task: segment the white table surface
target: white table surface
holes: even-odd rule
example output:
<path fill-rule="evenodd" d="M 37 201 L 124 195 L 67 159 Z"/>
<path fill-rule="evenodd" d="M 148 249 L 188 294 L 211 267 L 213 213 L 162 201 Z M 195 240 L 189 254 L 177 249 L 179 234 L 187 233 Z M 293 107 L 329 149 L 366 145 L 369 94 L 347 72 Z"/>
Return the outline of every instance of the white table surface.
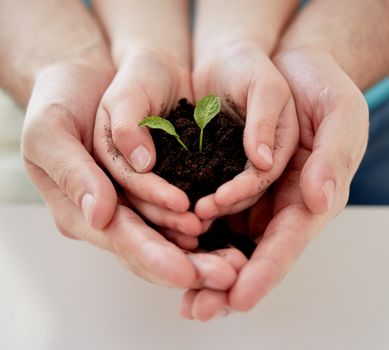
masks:
<path fill-rule="evenodd" d="M 0 349 L 56 350 L 81 349 L 106 350 L 137 349 L 232 349 L 309 349 L 322 350 L 353 349 L 389 349 L 389 208 L 358 208 L 348 209 L 332 222 L 310 246 L 281 284 L 259 305 L 249 313 L 239 314 L 205 323 L 183 320 L 178 315 L 179 291 L 157 287 L 131 275 L 109 254 L 86 244 L 66 239 L 57 233 L 47 210 L 41 205 L 3 206 L 0 210 Z"/>

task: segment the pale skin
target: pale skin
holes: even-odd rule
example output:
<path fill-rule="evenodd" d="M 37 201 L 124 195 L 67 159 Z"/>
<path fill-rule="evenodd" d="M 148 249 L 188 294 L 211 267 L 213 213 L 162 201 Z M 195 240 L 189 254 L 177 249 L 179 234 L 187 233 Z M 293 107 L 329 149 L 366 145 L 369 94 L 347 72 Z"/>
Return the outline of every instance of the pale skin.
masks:
<path fill-rule="evenodd" d="M 211 93 L 221 96 L 223 104 L 231 114 L 245 122 L 244 145 L 249 161 L 244 172 L 220 187 L 215 193 L 203 198 L 196 204 L 195 212 L 202 220 L 211 220 L 221 216 L 236 213 L 254 204 L 267 188 L 272 183 L 280 176 L 296 148 L 298 137 L 298 122 L 293 99 L 288 85 L 269 58 L 277 43 L 284 27 L 298 5 L 297 1 L 216 1 L 199 0 L 197 4 L 197 10 L 194 37 L 193 87 L 196 99 Z"/>
<path fill-rule="evenodd" d="M 287 85 L 268 58 L 284 25 L 297 5 L 297 1 L 290 1 L 286 8 L 283 1 L 249 1 L 240 5 L 235 1 L 228 2 L 230 9 L 225 11 L 227 18 L 216 16 L 221 3 L 213 2 L 199 2 L 197 19 L 204 24 L 195 26 L 204 30 L 195 36 L 195 52 L 193 80 L 194 92 L 193 98 L 190 58 L 191 39 L 189 32 L 187 2 L 178 0 L 145 2 L 121 0 L 107 1 L 94 0 L 94 8 L 106 31 L 111 45 L 111 51 L 118 73 L 104 95 L 97 114 L 95 134 L 95 148 L 97 156 L 123 188 L 128 189 L 128 181 L 132 182 L 132 188 L 128 193 L 129 200 L 147 219 L 160 226 L 169 237 L 186 249 L 195 247 L 197 243 L 196 236 L 205 231 L 216 217 L 243 210 L 254 203 L 266 189 L 283 171 L 297 144 L 298 128 L 294 105 Z M 151 173 L 141 175 L 135 174 L 150 171 L 155 163 L 156 153 L 148 130 L 137 127 L 138 123 L 144 116 L 162 114 L 175 106 L 179 98 L 186 97 L 191 103 L 211 93 L 222 96 L 225 110 L 233 103 L 245 115 L 247 98 L 250 99 L 245 139 L 245 148 L 251 161 L 241 175 L 219 189 L 217 193 L 199 201 L 194 214 L 187 212 L 189 204 L 185 194 Z M 217 66 L 235 56 L 237 49 L 243 58 L 247 53 L 245 79 L 235 90 L 239 92 L 239 97 L 220 80 L 228 74 L 233 82 L 242 74 L 242 67 L 237 68 L 224 66 L 211 86 L 205 78 L 212 70 L 212 65 Z M 247 32 L 255 35 L 258 41 L 254 47 L 245 46 L 244 37 L 239 36 Z M 214 17 L 222 22 L 221 32 L 203 19 Z M 121 155 L 118 159 L 109 152 L 114 143 Z M 213 57 L 220 47 L 227 49 L 224 56 Z M 259 104 L 257 95 L 266 95 L 266 104 Z M 112 141 L 106 142 L 107 127 L 112 133 Z M 275 146 L 275 138 L 287 141 Z M 226 25 L 230 28 L 230 33 L 222 34 Z M 259 77 L 254 80 L 250 77 L 255 74 Z M 262 26 L 256 26 L 258 19 Z M 212 37 L 207 33 L 216 33 Z"/>
<path fill-rule="evenodd" d="M 243 224 L 253 236 L 263 229 L 257 227 L 258 221 L 270 220 L 263 239 L 248 263 L 236 250 L 226 250 L 214 255 L 204 254 L 188 259 L 182 251 L 146 225 L 130 209 L 117 204 L 116 193 L 105 175 L 90 156 L 94 113 L 115 72 L 105 43 L 93 19 L 75 0 L 66 2 L 53 23 L 53 28 L 42 33 L 53 40 L 42 43 L 23 35 L 16 40 L 13 34 L 20 30 L 18 24 L 6 20 L 21 14 L 20 7 L 29 8 L 26 33 L 37 33 L 39 21 L 52 17 L 52 8 L 59 4 L 55 1 L 43 1 L 16 5 L 10 1 L 3 1 L 1 23 L 7 23 L 7 31 L 1 32 L 1 55 L 6 58 L 0 77 L 1 83 L 24 105 L 33 91 L 26 119 L 23 148 L 30 174 L 50 207 L 61 231 L 70 236 L 85 240 L 112 251 L 136 273 L 156 283 L 190 289 L 183 297 L 182 312 L 184 317 L 204 320 L 235 310 L 248 310 L 258 303 L 281 279 L 309 242 L 332 217 L 342 209 L 346 201 L 349 184 L 363 154 L 367 138 L 367 110 L 359 89 L 368 86 L 387 73 L 388 45 L 384 39 L 388 37 L 387 18 L 388 1 L 383 1 L 366 12 L 362 1 L 356 1 L 351 12 L 346 1 L 323 1 L 315 1 L 296 18 L 288 29 L 274 57 L 275 64 L 287 82 L 295 98 L 300 123 L 300 139 L 298 152 L 278 183 L 274 198 L 265 197 L 250 209 L 249 221 Z M 91 210 L 85 210 L 82 197 L 90 192 L 96 200 Z M 83 28 L 88 41 L 77 32 L 71 35 L 74 21 L 88 25 Z M 363 66 L 350 53 L 349 46 L 360 48 L 357 54 L 363 57 Z M 48 153 L 45 146 L 54 141 L 65 145 Z M 335 23 L 339 29 L 334 33 L 345 32 L 344 36 L 329 35 Z M 362 22 L 368 34 L 356 36 Z M 270 208 L 273 215 L 262 215 L 259 208 Z M 72 91 L 81 76 L 85 82 Z M 376 36 L 378 25 L 383 36 Z M 58 164 L 69 164 L 64 168 L 58 168 Z M 136 232 L 130 238 L 125 232 Z M 339 11 L 343 5 L 349 11 Z M 379 53 L 372 58 L 371 52 Z M 257 36 L 252 40 L 257 45 Z M 72 16 L 64 15 L 68 10 Z M 36 11 L 37 17 L 30 15 Z"/>
<path fill-rule="evenodd" d="M 207 320 L 217 315 L 250 310 L 277 285 L 312 239 L 319 233 L 322 227 L 344 208 L 347 201 L 350 183 L 366 149 L 368 130 L 368 109 L 360 90 L 369 86 L 389 73 L 389 27 L 388 23 L 389 1 L 376 2 L 374 6 L 363 1 L 354 1 L 351 8 L 349 1 L 316 0 L 309 5 L 292 21 L 272 59 L 290 86 L 297 107 L 300 129 L 300 138 L 298 150 L 276 186 L 273 198 L 265 197 L 250 209 L 245 230 L 253 236 L 264 231 L 263 237 L 250 260 L 240 269 L 237 281 L 228 292 L 213 291 L 208 289 L 187 291 L 183 296 L 181 314 L 188 319 Z M 268 223 L 264 229 L 263 223 Z"/>
<path fill-rule="evenodd" d="M 112 81 L 115 71 L 106 42 L 96 21 L 78 0 L 62 2 L 50 0 L 16 2 L 3 0 L 0 18 L 2 25 L 0 55 L 5 58 L 1 67 L 0 83 L 27 109 L 22 139 L 23 156 L 30 176 L 51 211 L 59 231 L 68 237 L 83 240 L 114 253 L 129 270 L 149 281 L 162 285 L 179 288 L 200 288 L 207 286 L 213 289 L 225 290 L 231 287 L 237 276 L 233 264 L 242 257 L 238 254 L 228 254 L 231 262 L 215 255 L 187 254 L 156 231 L 145 224 L 139 216 L 129 209 L 125 200 L 118 197 L 112 183 L 91 155 L 93 142 L 93 128 L 97 109 L 104 92 Z M 213 268 L 206 270 L 202 268 L 204 260 Z M 14 19 L 22 15 L 23 27 Z"/>

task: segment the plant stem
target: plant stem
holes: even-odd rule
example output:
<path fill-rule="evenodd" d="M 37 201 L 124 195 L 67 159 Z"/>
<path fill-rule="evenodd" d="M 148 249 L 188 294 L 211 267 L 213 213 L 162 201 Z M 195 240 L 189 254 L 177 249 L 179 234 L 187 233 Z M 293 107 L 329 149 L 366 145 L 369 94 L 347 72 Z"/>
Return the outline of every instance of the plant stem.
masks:
<path fill-rule="evenodd" d="M 202 149 L 203 135 L 203 130 L 205 129 L 201 129 L 200 134 L 199 150 L 200 153 L 202 153 Z"/>
<path fill-rule="evenodd" d="M 188 151 L 188 149 L 186 145 L 185 145 L 179 137 L 180 136 L 176 136 L 177 141 L 178 141 L 185 150 Z"/>

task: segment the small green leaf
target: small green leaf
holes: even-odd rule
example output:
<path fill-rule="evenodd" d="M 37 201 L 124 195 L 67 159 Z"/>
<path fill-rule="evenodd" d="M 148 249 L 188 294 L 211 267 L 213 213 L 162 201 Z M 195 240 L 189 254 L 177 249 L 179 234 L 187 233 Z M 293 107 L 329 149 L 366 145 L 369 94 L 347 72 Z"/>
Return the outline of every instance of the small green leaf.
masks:
<path fill-rule="evenodd" d="M 202 152 L 203 136 L 203 131 L 206 125 L 220 112 L 221 108 L 221 99 L 217 96 L 210 95 L 205 97 L 198 101 L 194 111 L 194 118 L 196 122 L 200 129 L 200 134 L 199 149 L 200 153 Z"/>
<path fill-rule="evenodd" d="M 221 102 L 218 96 L 209 95 L 205 97 L 198 101 L 194 111 L 194 117 L 196 122 L 200 129 L 204 129 L 207 124 L 220 112 L 221 108 Z"/>
<path fill-rule="evenodd" d="M 146 126 L 153 129 L 160 129 L 173 136 L 178 136 L 174 127 L 171 122 L 170 123 L 167 119 L 157 116 L 150 116 L 142 119 L 138 124 L 140 126 Z"/>
<path fill-rule="evenodd" d="M 172 123 L 166 119 L 158 116 L 150 116 L 142 119 L 138 124 L 140 126 L 146 126 L 153 129 L 160 129 L 173 136 L 174 136 L 184 149 L 188 151 L 188 149 L 184 143 L 182 141 L 176 131 Z"/>

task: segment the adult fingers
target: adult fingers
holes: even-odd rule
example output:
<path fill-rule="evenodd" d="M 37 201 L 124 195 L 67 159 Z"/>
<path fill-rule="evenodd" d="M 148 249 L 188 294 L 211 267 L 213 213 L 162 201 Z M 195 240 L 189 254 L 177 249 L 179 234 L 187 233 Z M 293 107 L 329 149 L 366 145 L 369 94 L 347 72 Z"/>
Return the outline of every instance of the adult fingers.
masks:
<path fill-rule="evenodd" d="M 61 191 L 53 180 L 41 169 L 31 163 L 27 163 L 27 168 L 34 182 L 50 208 L 59 231 L 66 236 L 72 236 L 91 243 L 97 246 L 110 251 L 115 254 L 128 269 L 144 279 L 160 285 L 181 288 L 192 288 L 198 283 L 196 270 L 191 262 L 181 250 L 173 244 L 166 241 L 160 234 L 149 227 L 133 212 L 129 208 L 118 206 L 109 225 L 102 230 L 95 229 L 88 226 L 79 208 Z"/>
<path fill-rule="evenodd" d="M 362 95 L 358 93 L 349 100 L 345 98 L 344 102 L 324 117 L 314 137 L 312 152 L 305 165 L 302 172 L 300 184 L 302 195 L 306 204 L 313 213 L 320 214 L 328 212 L 338 213 L 347 204 L 350 183 L 361 161 L 367 145 L 368 133 L 368 110 Z"/>
<path fill-rule="evenodd" d="M 189 319 L 195 319 L 201 321 L 208 321 L 214 318 L 219 317 L 226 317 L 229 313 L 227 292 L 217 291 L 208 289 L 204 289 L 199 291 L 191 290 L 184 293 L 181 303 L 181 309 L 180 313 L 182 317 Z"/>
<path fill-rule="evenodd" d="M 74 136 L 65 129 L 61 129 L 55 126 L 50 128 L 51 132 L 49 133 L 37 130 L 37 124 L 32 123 L 24 129 L 22 146 L 25 159 L 29 162 L 34 164 L 45 171 L 48 176 L 52 178 L 62 192 L 63 192 L 81 209 L 86 220 L 91 226 L 98 229 L 106 226 L 110 221 L 114 213 L 117 203 L 117 197 L 113 185 L 104 173 L 97 165 L 78 138 Z M 49 115 L 59 113 L 63 113 L 62 110 L 53 110 L 41 112 Z M 45 118 L 47 121 L 45 128 L 49 127 L 50 123 L 50 118 Z M 48 145 L 55 145 L 55 147 L 48 147 Z M 27 119 L 30 117 L 27 111 Z"/>
<path fill-rule="evenodd" d="M 241 269 L 236 282 L 229 295 L 229 305 L 233 310 L 246 311 L 253 307 L 273 288 L 280 282 L 293 263 L 299 256 L 314 236 L 321 228 L 325 224 L 326 217 L 322 215 L 315 215 L 309 212 L 303 204 L 288 206 L 279 212 L 270 223 L 249 262 Z"/>
<path fill-rule="evenodd" d="M 233 267 L 224 259 L 213 254 L 203 253 L 189 253 L 187 256 L 195 267 L 198 275 L 198 281 L 196 285 L 192 286 L 193 289 L 207 288 L 217 290 L 228 290 L 234 283 L 238 274 Z"/>
<path fill-rule="evenodd" d="M 106 250 L 112 250 L 109 241 L 109 237 L 103 234 L 103 230 L 92 228 L 87 222 L 82 212 L 82 209 L 73 202 L 66 193 L 61 190 L 53 179 L 43 170 L 26 159 L 25 160 L 25 165 L 31 179 L 45 202 L 51 211 L 56 226 L 60 233 L 69 238 L 87 241 L 94 245 Z"/>

